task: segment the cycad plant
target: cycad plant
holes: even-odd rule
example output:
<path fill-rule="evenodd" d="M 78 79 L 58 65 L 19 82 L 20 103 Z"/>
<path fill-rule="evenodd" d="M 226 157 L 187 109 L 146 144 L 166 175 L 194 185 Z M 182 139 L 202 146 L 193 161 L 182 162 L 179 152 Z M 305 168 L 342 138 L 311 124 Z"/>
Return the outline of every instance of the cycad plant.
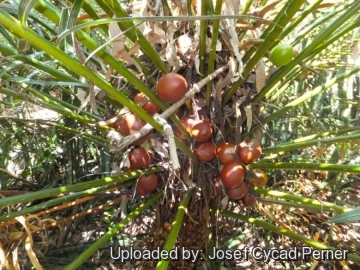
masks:
<path fill-rule="evenodd" d="M 106 0 L 83 1 L 11 0 L 0 2 L 0 82 L 1 126 L 0 193 L 1 267 L 5 269 L 47 269 L 55 265 L 61 269 L 198 269 L 294 268 L 305 269 L 318 266 L 348 269 L 360 264 L 358 228 L 352 224 L 360 219 L 358 210 L 360 161 L 359 150 L 359 48 L 360 2 L 356 0 L 342 1 L 242 1 L 140 1 L 128 3 Z M 315 255 L 336 253 L 340 256 L 329 258 Z"/>

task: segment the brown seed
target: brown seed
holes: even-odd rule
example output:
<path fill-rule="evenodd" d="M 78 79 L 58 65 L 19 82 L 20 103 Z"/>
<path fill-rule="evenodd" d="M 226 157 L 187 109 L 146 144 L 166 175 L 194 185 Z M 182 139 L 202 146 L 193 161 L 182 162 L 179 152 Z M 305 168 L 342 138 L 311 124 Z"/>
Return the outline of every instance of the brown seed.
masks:
<path fill-rule="evenodd" d="M 217 149 L 217 154 L 219 161 L 223 164 L 225 164 L 235 160 L 236 154 L 235 155 L 236 149 L 236 148 L 234 144 L 227 142 L 223 142 L 225 143 L 220 144 Z"/>
<path fill-rule="evenodd" d="M 180 119 L 180 120 L 183 126 L 187 129 L 189 133 L 191 133 L 192 127 L 195 122 L 195 120 L 193 118 L 189 117 L 184 117 Z M 181 130 L 176 126 L 175 125 L 174 130 L 175 135 L 181 139 L 185 139 L 185 136 Z"/>
<path fill-rule="evenodd" d="M 142 106 L 143 110 L 150 114 L 150 115 L 154 115 L 154 114 L 159 112 L 160 110 L 158 106 L 150 100 L 148 100 L 148 96 L 147 98 L 143 93 L 139 93 L 135 96 L 134 101 L 137 104 L 143 104 Z M 147 100 L 149 101 L 146 101 Z"/>
<path fill-rule="evenodd" d="M 192 128 L 191 133 L 194 139 L 199 142 L 203 142 L 208 141 L 211 137 L 213 133 L 213 129 L 211 124 L 209 121 L 205 120 L 200 120 L 194 124 Z"/>
<path fill-rule="evenodd" d="M 129 113 L 119 118 L 117 123 L 118 131 L 122 133 L 123 135 L 127 136 L 135 132 L 140 130 L 145 124 L 145 122 L 138 118 L 138 117 L 131 113 Z M 149 136 L 151 134 L 147 134 L 136 141 L 133 143 L 139 145 L 145 142 Z"/>
<path fill-rule="evenodd" d="M 156 188 L 158 184 L 158 179 L 156 175 L 157 174 L 147 174 L 149 175 L 144 175 L 140 177 L 137 183 L 137 188 L 139 185 L 139 188 L 149 193 L 153 192 Z"/>
<path fill-rule="evenodd" d="M 130 167 L 131 170 L 138 170 L 148 168 L 150 165 L 151 159 L 149 154 L 144 148 L 138 147 L 139 148 L 135 148 L 129 153 Z"/>
<path fill-rule="evenodd" d="M 221 171 L 220 176 L 221 180 L 225 187 L 230 188 L 234 188 L 240 185 L 244 178 L 245 172 L 243 167 L 240 163 L 236 161 L 232 161 L 224 165 Z"/>
<path fill-rule="evenodd" d="M 226 193 L 231 199 L 238 200 L 244 197 L 248 192 L 248 185 L 245 181 L 241 182 L 239 186 L 234 188 L 225 188 L 225 191 Z"/>
<path fill-rule="evenodd" d="M 244 206 L 247 207 L 251 207 L 255 206 L 257 202 L 256 203 L 256 198 L 252 192 L 248 192 L 241 200 Z"/>
<path fill-rule="evenodd" d="M 157 94 L 162 101 L 169 103 L 173 103 L 177 102 L 183 98 L 186 93 L 188 88 L 186 79 L 180 75 L 176 73 L 168 73 L 164 75 L 158 80 L 157 89 Z"/>
<path fill-rule="evenodd" d="M 253 140 L 245 140 L 239 144 L 238 147 L 237 151 L 239 156 L 239 159 L 246 164 L 248 164 L 254 161 L 260 157 L 262 153 L 261 147 L 259 143 L 257 141 Z"/>
<path fill-rule="evenodd" d="M 213 142 L 209 141 L 201 143 L 199 143 L 194 150 L 194 152 L 198 159 L 201 161 L 207 162 L 215 158 L 216 154 L 216 146 Z"/>
<path fill-rule="evenodd" d="M 260 169 L 252 169 L 254 170 L 250 170 L 255 174 L 256 177 L 252 177 L 251 175 L 249 181 L 252 186 L 258 187 L 262 187 L 266 185 L 268 181 L 268 178 L 265 172 Z"/>

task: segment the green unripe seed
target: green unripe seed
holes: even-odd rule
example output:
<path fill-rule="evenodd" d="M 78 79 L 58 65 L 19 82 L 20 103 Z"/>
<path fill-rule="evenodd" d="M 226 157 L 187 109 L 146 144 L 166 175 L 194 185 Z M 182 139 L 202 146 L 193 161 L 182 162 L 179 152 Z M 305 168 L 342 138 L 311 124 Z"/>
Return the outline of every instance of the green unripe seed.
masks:
<path fill-rule="evenodd" d="M 288 44 L 279 44 L 272 49 L 270 53 L 270 60 L 275 66 L 280 67 L 285 65 L 289 63 L 292 59 L 294 55 L 294 50 L 292 46 Z"/>

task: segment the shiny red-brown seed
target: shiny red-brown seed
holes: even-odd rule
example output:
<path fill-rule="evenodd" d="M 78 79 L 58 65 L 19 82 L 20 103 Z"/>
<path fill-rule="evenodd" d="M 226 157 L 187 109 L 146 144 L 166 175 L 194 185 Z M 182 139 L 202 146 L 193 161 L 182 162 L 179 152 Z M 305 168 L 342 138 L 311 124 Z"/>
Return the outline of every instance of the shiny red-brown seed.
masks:
<path fill-rule="evenodd" d="M 254 170 L 250 170 L 256 175 L 257 178 L 253 177 L 250 176 L 249 181 L 252 186 L 258 187 L 262 187 L 266 185 L 268 181 L 268 178 L 265 172 L 260 169 L 252 169 Z"/>
<path fill-rule="evenodd" d="M 164 75 L 158 80 L 157 89 L 157 94 L 162 101 L 169 103 L 173 103 L 177 102 L 183 98 L 187 91 L 188 86 L 187 83 L 186 79 L 182 76 L 176 73 L 168 73 Z"/>
<path fill-rule="evenodd" d="M 147 112 L 151 115 L 155 115 L 154 114 L 159 112 L 160 110 L 160 109 L 156 104 L 151 101 L 150 100 L 146 102 L 145 98 L 146 99 L 148 99 L 143 93 L 139 93 L 135 96 L 134 101 L 137 104 L 141 103 L 143 104 L 142 106 L 143 110 Z M 142 101 L 145 100 L 144 102 Z"/>
<path fill-rule="evenodd" d="M 236 153 L 236 146 L 233 144 L 228 142 L 224 142 L 217 147 L 217 154 L 219 161 L 223 164 L 225 164 L 235 160 L 236 156 L 235 151 Z"/>
<path fill-rule="evenodd" d="M 236 161 L 232 161 L 224 165 L 221 171 L 220 176 L 221 180 L 225 187 L 230 188 L 234 188 L 240 185 L 244 178 L 245 172 L 243 167 L 240 163 Z"/>
<path fill-rule="evenodd" d="M 192 126 L 194 125 L 195 121 L 193 118 L 189 117 L 184 117 L 180 119 L 180 120 L 183 126 L 187 129 L 190 134 L 191 132 Z M 185 139 L 185 136 L 181 130 L 176 126 L 175 125 L 174 130 L 175 135 L 181 139 Z"/>
<path fill-rule="evenodd" d="M 225 188 L 225 192 L 231 199 L 238 200 L 244 197 L 248 192 L 248 184 L 244 181 L 240 183 L 240 185 L 234 188 Z"/>
<path fill-rule="evenodd" d="M 151 192 L 146 191 L 141 188 L 141 186 L 137 185 L 136 186 L 136 194 L 140 196 L 145 196 L 149 194 Z"/>
<path fill-rule="evenodd" d="M 247 207 L 252 207 L 256 205 L 257 203 L 256 198 L 252 192 L 248 192 L 241 200 L 244 206 Z"/>
<path fill-rule="evenodd" d="M 129 154 L 130 165 L 130 169 L 135 170 L 145 169 L 146 168 L 150 166 L 151 158 L 150 159 L 150 154 L 144 148 L 138 147 L 139 148 L 134 148 Z"/>
<path fill-rule="evenodd" d="M 123 135 L 127 136 L 135 132 L 140 130 L 145 124 L 145 122 L 140 119 L 133 114 L 129 113 L 119 118 L 117 125 L 118 127 L 118 131 L 122 133 Z M 151 134 L 147 134 L 136 141 L 133 143 L 139 145 L 145 142 L 149 136 Z"/>
<path fill-rule="evenodd" d="M 158 179 L 156 175 L 157 174 L 147 174 L 149 175 L 144 175 L 139 178 L 137 183 L 137 187 L 149 193 L 153 192 L 157 187 L 158 183 Z"/>
<path fill-rule="evenodd" d="M 237 152 L 240 160 L 246 164 L 250 163 L 254 161 L 260 157 L 262 153 L 261 147 L 259 143 L 257 141 L 253 140 L 245 140 L 239 144 L 238 147 Z"/>
<path fill-rule="evenodd" d="M 205 141 L 207 142 L 199 143 L 197 144 L 194 150 L 194 153 L 200 161 L 208 162 L 209 161 L 215 158 L 216 154 L 216 145 L 211 141 Z"/>
<path fill-rule="evenodd" d="M 205 120 L 201 120 L 197 122 L 192 126 L 192 128 L 191 133 L 194 139 L 199 142 L 203 142 L 208 141 L 211 137 L 213 133 L 213 129 L 211 124 L 209 121 Z"/>

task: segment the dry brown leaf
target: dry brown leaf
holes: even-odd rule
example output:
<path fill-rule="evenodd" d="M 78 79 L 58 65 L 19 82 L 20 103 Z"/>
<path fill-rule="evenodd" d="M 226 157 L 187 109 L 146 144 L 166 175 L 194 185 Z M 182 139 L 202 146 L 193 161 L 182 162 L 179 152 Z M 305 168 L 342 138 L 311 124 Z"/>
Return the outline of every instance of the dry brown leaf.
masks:
<path fill-rule="evenodd" d="M 317 148 L 316 155 L 317 158 L 320 159 L 327 148 L 326 146 L 321 146 Z"/>
<path fill-rule="evenodd" d="M 266 78 L 267 80 L 266 73 L 266 68 L 264 63 L 262 59 L 257 63 L 255 71 L 256 77 L 256 88 L 258 94 L 266 84 Z"/>
<path fill-rule="evenodd" d="M 90 101 L 91 108 L 94 113 L 99 114 L 98 109 L 97 111 L 95 96 L 102 90 L 99 88 L 93 86 L 95 85 L 89 85 L 89 94 L 86 97 L 86 92 L 84 90 L 80 89 L 78 89 L 77 96 L 81 103 L 80 107 L 78 109 L 77 113 L 79 114 L 87 105 Z"/>
<path fill-rule="evenodd" d="M 240 106 L 246 99 L 249 94 L 249 90 L 248 90 L 244 88 L 240 88 L 237 92 L 237 96 L 238 96 L 240 97 L 236 100 L 235 104 L 236 108 L 239 108 Z M 239 116 L 238 114 L 237 116 Z"/>
<path fill-rule="evenodd" d="M 109 24 L 109 38 L 111 39 L 115 38 L 114 39 L 112 43 L 113 47 L 111 53 L 111 55 L 117 59 L 121 58 L 131 64 L 135 65 L 135 66 L 141 73 L 141 68 L 139 64 L 132 58 L 130 53 L 126 50 L 124 44 L 125 40 L 125 36 L 122 35 L 122 32 L 120 28 L 116 22 L 113 22 Z M 132 54 L 136 53 L 139 50 L 132 50 Z M 134 47 L 138 49 L 138 46 L 134 45 L 136 46 Z"/>
<path fill-rule="evenodd" d="M 176 48 L 174 44 L 173 43 L 169 43 L 166 47 L 165 57 L 168 62 L 170 66 L 174 66 L 175 67 L 179 65 L 179 60 L 176 54 Z"/>
<path fill-rule="evenodd" d="M 317 8 L 326 8 L 332 6 L 333 6 L 333 5 L 338 3 L 338 0 L 330 0 L 319 4 Z"/>
<path fill-rule="evenodd" d="M 165 32 L 161 29 L 156 27 L 152 29 L 151 28 L 147 26 L 144 33 L 150 43 L 163 44 L 167 43 L 166 42 L 166 36 Z"/>
<path fill-rule="evenodd" d="M 98 91 L 95 91 L 95 86 L 92 84 L 90 84 L 89 87 L 90 107 L 92 111 L 96 114 L 100 115 L 97 109 L 95 95 L 96 97 L 96 95 L 100 90 L 98 87 Z"/>
<path fill-rule="evenodd" d="M 181 54 L 185 55 L 190 49 L 192 45 L 192 40 L 187 33 L 183 35 L 179 36 L 177 40 L 178 49 Z"/>
<path fill-rule="evenodd" d="M 167 149 L 168 145 L 167 143 L 161 142 L 157 139 L 155 139 L 155 145 L 153 147 L 154 151 L 160 155 L 161 157 L 165 158 L 169 158 L 169 153 Z"/>
<path fill-rule="evenodd" d="M 240 51 L 249 49 L 251 47 L 257 44 L 259 44 L 263 42 L 263 40 L 259 39 L 250 39 L 248 40 L 242 44 L 239 48 Z"/>
<path fill-rule="evenodd" d="M 179 15 L 186 15 L 187 13 L 187 0 L 173 0 L 173 4 L 174 3 L 177 8 L 178 6 L 179 11 Z"/>
<path fill-rule="evenodd" d="M 5 251 L 0 241 L 0 268 L 2 269 L 4 266 L 6 258 L 5 253 Z"/>
<path fill-rule="evenodd" d="M 232 56 L 236 53 L 234 51 L 233 49 L 230 41 L 228 37 L 225 33 L 221 32 L 220 31 L 220 36 L 229 50 Z"/>
<path fill-rule="evenodd" d="M 128 198 L 126 195 L 121 195 L 121 203 L 119 208 L 118 211 L 115 212 L 111 217 L 117 216 L 118 213 L 116 212 L 120 211 L 121 215 L 119 216 L 123 219 L 125 219 L 127 215 Z"/>
<path fill-rule="evenodd" d="M 19 248 L 18 244 L 13 251 L 12 254 L 13 256 L 12 257 L 14 268 L 15 270 L 19 270 L 21 269 L 19 264 L 18 251 L 18 246 Z M 8 269 L 10 268 L 5 268 Z"/>
<path fill-rule="evenodd" d="M 41 270 L 43 269 L 38 260 L 34 251 L 33 250 L 33 241 L 32 234 L 29 228 L 29 224 L 26 220 L 24 216 L 20 216 L 15 218 L 17 220 L 21 223 L 25 230 L 27 234 L 27 236 L 25 240 L 25 249 L 33 265 L 36 269 L 37 270 Z"/>
<path fill-rule="evenodd" d="M 264 17 L 268 11 L 273 10 L 279 2 L 282 2 L 280 1 L 275 1 L 264 7 L 260 7 L 262 8 L 255 11 L 255 12 L 258 17 L 264 18 Z"/>
<path fill-rule="evenodd" d="M 252 126 L 252 109 L 251 102 L 249 105 L 244 107 L 244 110 L 246 115 L 247 121 L 246 119 L 247 124 L 246 122 L 247 127 L 247 131 L 251 131 L 250 130 Z"/>
<path fill-rule="evenodd" d="M 253 133 L 254 140 L 259 141 L 261 141 L 263 136 L 263 127 L 258 124 L 259 125 L 255 126 Z"/>
<path fill-rule="evenodd" d="M 169 232 L 172 227 L 172 224 L 168 222 L 166 222 L 165 221 L 164 226 Z"/>
<path fill-rule="evenodd" d="M 206 102 L 204 98 L 198 98 L 194 100 L 194 103 L 195 105 L 193 109 L 197 111 L 199 111 L 200 110 L 206 106 Z"/>
<path fill-rule="evenodd" d="M 242 68 L 242 62 L 241 60 L 242 58 L 239 51 L 238 40 L 238 38 L 235 26 L 236 24 L 236 20 L 232 19 L 226 19 L 221 21 L 224 23 L 225 27 L 229 34 L 228 37 L 232 50 L 237 58 L 239 64 L 238 65 L 238 71 L 240 75 Z M 240 1 L 238 0 L 225 0 L 225 4 L 223 4 L 222 11 L 224 15 L 234 15 L 238 14 L 240 6 Z"/>
<path fill-rule="evenodd" d="M 195 67 L 197 74 L 200 74 L 199 70 L 200 62 L 199 54 L 196 54 L 195 58 L 194 59 Z"/>
<path fill-rule="evenodd" d="M 222 89 L 226 87 L 232 80 L 233 79 L 236 72 L 236 63 L 237 61 L 232 57 L 230 57 L 229 62 L 229 68 L 228 73 L 224 79 L 219 81 L 216 86 L 215 89 L 216 96 L 219 98 L 221 95 L 221 93 Z"/>
<path fill-rule="evenodd" d="M 7 269 L 11 270 L 15 269 L 19 269 L 19 265 L 18 268 L 15 268 L 10 264 L 10 261 L 8 260 L 6 254 L 7 254 L 0 241 L 0 269 Z M 16 264 L 18 264 L 17 258 L 16 260 L 14 260 L 14 256 L 18 257 L 17 256 L 17 246 L 13 252 L 13 264 L 15 264 L 15 267 L 16 267 Z"/>
<path fill-rule="evenodd" d="M 19 231 L 15 231 L 17 232 L 11 232 L 9 235 L 9 240 L 14 240 L 19 239 L 23 236 L 23 232 Z"/>
<path fill-rule="evenodd" d="M 236 23 L 236 28 L 239 30 L 251 30 L 255 28 L 255 26 L 253 24 L 245 22 L 241 23 Z"/>
<path fill-rule="evenodd" d="M 114 69 L 111 67 L 109 67 L 106 73 L 105 78 L 106 81 L 110 81 L 109 80 Z"/>
<path fill-rule="evenodd" d="M 130 164 L 129 153 L 132 149 L 128 149 L 124 154 L 123 152 L 122 160 L 120 164 L 120 168 L 124 168 L 125 167 L 130 168 Z"/>
<path fill-rule="evenodd" d="M 174 67 L 176 68 L 179 67 L 180 63 L 179 58 L 177 55 L 177 50 L 175 45 L 174 44 L 174 32 L 175 30 L 172 22 L 171 24 L 169 24 L 166 35 L 168 40 L 168 44 L 167 44 L 165 52 L 165 57 L 169 64 Z"/>
<path fill-rule="evenodd" d="M 90 82 L 87 82 L 85 78 L 81 76 L 80 81 L 84 83 L 88 83 L 89 87 L 89 94 L 87 98 L 85 98 L 86 94 L 85 90 L 79 89 L 78 88 L 77 96 L 81 103 L 81 105 L 78 110 L 78 114 L 84 109 L 89 102 L 90 101 L 91 108 L 94 113 L 99 114 L 97 110 L 95 99 L 96 94 L 101 90 L 99 89 L 95 94 L 94 89 L 94 84 Z M 74 34 L 72 36 L 74 47 L 74 51 L 77 56 L 78 57 L 80 62 L 84 64 L 86 62 L 86 58 L 81 48 L 79 43 Z M 95 72 L 95 70 L 92 66 L 91 63 L 87 63 L 87 67 Z"/>

